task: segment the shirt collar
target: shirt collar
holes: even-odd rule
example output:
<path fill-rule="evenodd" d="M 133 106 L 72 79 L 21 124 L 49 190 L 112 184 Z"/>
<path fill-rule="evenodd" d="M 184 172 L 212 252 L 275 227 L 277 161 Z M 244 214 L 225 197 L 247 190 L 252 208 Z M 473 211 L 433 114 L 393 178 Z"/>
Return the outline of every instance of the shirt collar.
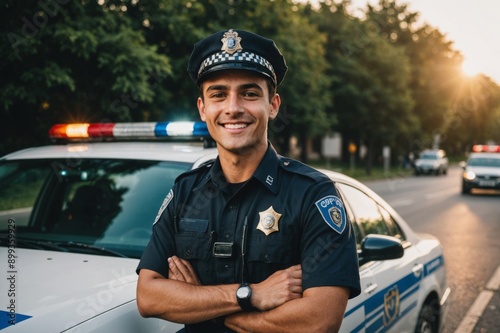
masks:
<path fill-rule="evenodd" d="M 277 193 L 277 177 L 279 165 L 279 156 L 269 141 L 267 150 L 262 160 L 254 173 L 253 178 L 258 180 L 273 193 Z M 219 157 L 217 157 L 212 166 L 210 171 L 206 176 L 204 180 L 199 187 L 204 186 L 210 179 L 216 187 L 223 189 L 226 187 L 227 183 L 224 177 L 221 167 Z"/>
<path fill-rule="evenodd" d="M 269 142 L 268 148 L 263 158 L 255 172 L 253 177 L 257 179 L 272 192 L 275 193 L 277 192 L 277 178 L 279 163 L 279 157 L 277 153 Z"/>

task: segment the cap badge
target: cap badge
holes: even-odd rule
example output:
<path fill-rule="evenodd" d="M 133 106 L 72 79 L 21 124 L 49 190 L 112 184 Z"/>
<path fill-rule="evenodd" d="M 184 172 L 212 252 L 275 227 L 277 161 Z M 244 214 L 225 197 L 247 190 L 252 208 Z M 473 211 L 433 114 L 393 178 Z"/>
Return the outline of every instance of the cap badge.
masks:
<path fill-rule="evenodd" d="M 279 231 L 279 221 L 282 215 L 282 214 L 278 213 L 274 210 L 272 206 L 266 210 L 262 212 L 259 212 L 260 218 L 259 223 L 257 227 L 258 230 L 260 230 L 267 236 L 272 233 L 275 232 Z"/>
<path fill-rule="evenodd" d="M 223 44 L 221 50 L 226 52 L 230 54 L 243 50 L 243 49 L 240 43 L 241 41 L 241 37 L 238 37 L 238 33 L 230 29 L 229 31 L 224 33 L 223 37 L 221 40 Z"/>

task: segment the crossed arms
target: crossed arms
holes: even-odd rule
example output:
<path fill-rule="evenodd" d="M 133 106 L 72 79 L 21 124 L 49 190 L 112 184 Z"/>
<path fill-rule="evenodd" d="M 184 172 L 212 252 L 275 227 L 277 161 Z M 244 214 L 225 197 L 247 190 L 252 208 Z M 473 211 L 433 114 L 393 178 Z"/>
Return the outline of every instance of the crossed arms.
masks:
<path fill-rule="evenodd" d="M 137 302 L 140 314 L 145 317 L 158 317 L 170 321 L 188 324 L 224 317 L 224 325 L 237 332 L 338 332 L 342 321 L 349 296 L 349 289 L 344 287 L 315 287 L 302 291 L 302 271 L 299 264 L 276 272 L 260 283 L 251 284 L 252 291 L 251 304 L 260 311 L 242 312 L 235 297 L 239 284 L 202 286 L 190 263 L 175 256 L 169 259 L 169 279 L 152 270 L 142 269 L 139 274 L 137 289 Z"/>

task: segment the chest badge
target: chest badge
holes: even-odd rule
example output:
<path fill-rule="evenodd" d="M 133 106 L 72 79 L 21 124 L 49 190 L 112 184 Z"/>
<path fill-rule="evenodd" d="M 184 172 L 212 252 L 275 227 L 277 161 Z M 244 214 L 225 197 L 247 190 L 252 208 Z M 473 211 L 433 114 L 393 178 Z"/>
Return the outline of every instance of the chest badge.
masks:
<path fill-rule="evenodd" d="M 279 221 L 282 215 L 282 214 L 278 213 L 274 210 L 272 206 L 271 205 L 268 209 L 262 212 L 259 212 L 260 219 L 258 224 L 257 229 L 260 230 L 267 236 L 272 233 L 275 232 L 279 231 Z"/>

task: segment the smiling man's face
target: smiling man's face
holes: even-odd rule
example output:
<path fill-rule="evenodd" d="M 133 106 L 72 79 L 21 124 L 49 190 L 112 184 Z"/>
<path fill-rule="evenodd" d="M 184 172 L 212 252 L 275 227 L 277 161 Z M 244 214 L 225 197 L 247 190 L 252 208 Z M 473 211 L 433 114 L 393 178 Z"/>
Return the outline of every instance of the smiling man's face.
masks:
<path fill-rule="evenodd" d="M 219 149 L 235 154 L 247 154 L 253 151 L 267 150 L 267 135 L 268 121 L 276 117 L 281 102 L 278 94 L 270 97 L 266 79 L 259 74 L 249 71 L 239 70 L 216 72 L 204 81 L 201 89 L 203 98 L 199 97 L 197 103 L 201 119 L 207 123 L 208 129 L 213 139 L 217 142 Z"/>

